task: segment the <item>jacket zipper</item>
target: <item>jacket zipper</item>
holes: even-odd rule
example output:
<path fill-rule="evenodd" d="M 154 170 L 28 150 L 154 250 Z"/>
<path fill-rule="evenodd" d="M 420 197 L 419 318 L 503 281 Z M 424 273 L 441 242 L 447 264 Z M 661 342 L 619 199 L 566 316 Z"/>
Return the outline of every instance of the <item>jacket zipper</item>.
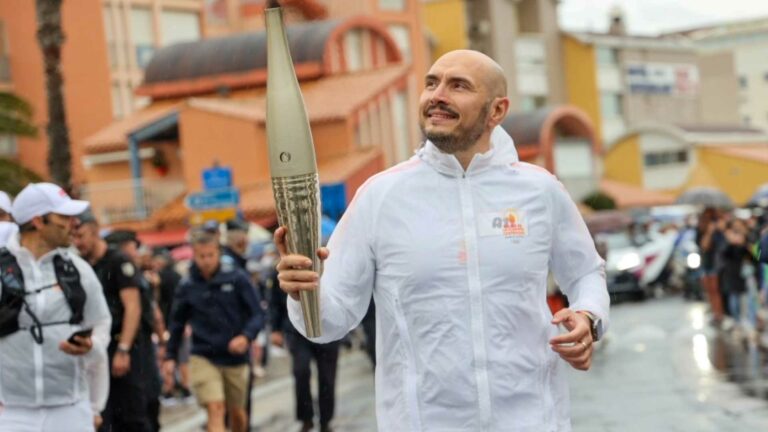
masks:
<path fill-rule="evenodd" d="M 487 366 L 487 355 L 485 343 L 482 297 L 482 289 L 479 272 L 479 261 L 477 247 L 476 224 L 474 212 L 474 207 L 471 194 L 471 183 L 464 172 L 460 181 L 460 201 L 462 212 L 464 238 L 467 254 L 467 273 L 470 298 L 471 328 L 473 343 L 473 350 L 475 361 L 475 375 L 481 424 L 483 430 L 489 430 L 491 421 L 491 408 L 490 393 Z"/>

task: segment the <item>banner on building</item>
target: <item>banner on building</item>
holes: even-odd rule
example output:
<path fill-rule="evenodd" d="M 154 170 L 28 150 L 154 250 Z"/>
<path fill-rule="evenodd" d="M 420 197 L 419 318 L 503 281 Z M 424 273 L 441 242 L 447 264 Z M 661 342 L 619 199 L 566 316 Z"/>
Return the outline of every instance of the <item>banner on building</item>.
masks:
<path fill-rule="evenodd" d="M 697 66 L 690 64 L 637 63 L 627 65 L 627 85 L 631 93 L 668 95 L 675 96 L 693 96 L 697 94 L 699 83 L 699 74 Z"/>

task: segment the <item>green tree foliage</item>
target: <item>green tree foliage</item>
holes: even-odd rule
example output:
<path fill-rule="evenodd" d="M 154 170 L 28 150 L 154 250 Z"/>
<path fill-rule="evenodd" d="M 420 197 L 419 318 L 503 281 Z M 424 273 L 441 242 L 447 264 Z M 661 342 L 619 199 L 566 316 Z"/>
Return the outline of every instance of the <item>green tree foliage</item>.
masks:
<path fill-rule="evenodd" d="M 34 126 L 32 117 L 33 111 L 31 106 L 25 101 L 12 93 L 0 91 L 0 135 L 36 136 L 37 128 Z"/>
<path fill-rule="evenodd" d="M 614 200 L 608 195 L 600 191 L 597 191 L 587 196 L 582 202 L 582 203 L 596 211 L 605 210 L 611 210 L 616 209 L 616 205 Z"/>
<path fill-rule="evenodd" d="M 17 195 L 29 182 L 40 182 L 44 180 L 32 171 L 11 160 L 0 158 L 0 190 L 4 191 L 13 196 Z"/>

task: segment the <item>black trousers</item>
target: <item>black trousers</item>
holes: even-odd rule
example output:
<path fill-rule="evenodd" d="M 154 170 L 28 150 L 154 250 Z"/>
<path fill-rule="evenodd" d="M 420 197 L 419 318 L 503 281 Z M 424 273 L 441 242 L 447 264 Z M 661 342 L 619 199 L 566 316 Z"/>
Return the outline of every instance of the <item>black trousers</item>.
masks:
<path fill-rule="evenodd" d="M 369 307 L 362 321 L 362 325 L 366 340 L 366 351 L 375 369 L 376 363 L 376 328 L 375 305 L 373 297 L 369 303 Z"/>
<path fill-rule="evenodd" d="M 129 372 L 121 377 L 110 376 L 110 391 L 106 407 L 102 415 L 103 423 L 98 432 L 150 432 L 151 428 L 147 410 L 147 387 L 149 383 L 149 372 L 146 366 L 146 356 L 148 351 L 142 338 L 137 336 L 130 353 L 131 363 Z M 110 370 L 117 346 L 117 342 L 114 338 L 108 349 L 108 353 L 110 360 Z"/>
<path fill-rule="evenodd" d="M 339 342 L 334 342 L 327 344 L 318 344 L 311 342 L 298 333 L 288 332 L 285 337 L 292 357 L 292 371 L 294 376 L 296 404 L 296 418 L 301 421 L 313 421 L 314 414 L 313 403 L 310 386 L 311 378 L 310 362 L 314 358 L 318 371 L 318 395 L 321 427 L 328 425 L 333 418 L 335 406 L 335 383 L 339 350 Z"/>

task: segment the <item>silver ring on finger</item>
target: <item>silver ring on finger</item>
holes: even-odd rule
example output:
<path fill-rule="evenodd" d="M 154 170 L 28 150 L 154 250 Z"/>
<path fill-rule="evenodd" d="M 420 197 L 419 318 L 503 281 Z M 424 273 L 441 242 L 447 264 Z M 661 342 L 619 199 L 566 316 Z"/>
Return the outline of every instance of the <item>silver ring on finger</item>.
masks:
<path fill-rule="evenodd" d="M 582 341 L 579 342 L 584 346 L 585 350 L 589 348 L 589 346 L 586 342 Z"/>

